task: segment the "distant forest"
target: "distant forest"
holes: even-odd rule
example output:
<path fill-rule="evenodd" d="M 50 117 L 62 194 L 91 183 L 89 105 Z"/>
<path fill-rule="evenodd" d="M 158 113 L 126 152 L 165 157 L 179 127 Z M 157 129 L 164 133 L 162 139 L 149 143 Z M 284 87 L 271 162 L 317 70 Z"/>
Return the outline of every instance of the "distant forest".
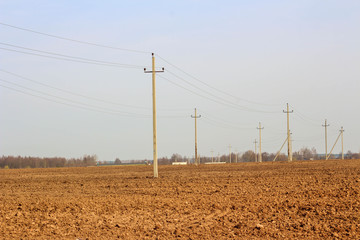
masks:
<path fill-rule="evenodd" d="M 45 168 L 68 167 L 78 167 L 95 166 L 97 158 L 96 155 L 86 155 L 81 158 L 77 158 L 68 159 L 60 157 L 46 158 L 35 157 L 9 156 L 4 156 L 0 157 L 0 167 L 3 168 Z"/>

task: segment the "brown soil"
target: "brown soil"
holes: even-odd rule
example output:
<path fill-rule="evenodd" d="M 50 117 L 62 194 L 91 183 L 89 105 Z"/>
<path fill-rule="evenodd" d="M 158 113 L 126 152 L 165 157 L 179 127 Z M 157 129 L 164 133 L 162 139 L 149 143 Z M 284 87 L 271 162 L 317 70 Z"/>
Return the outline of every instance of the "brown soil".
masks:
<path fill-rule="evenodd" d="M 0 237 L 7 239 L 176 239 L 360 239 L 360 160 L 333 160 L 329 161 L 315 161 L 263 163 L 246 163 L 219 165 L 183 166 L 160 166 L 158 179 L 152 178 L 152 166 L 130 166 L 46 169 L 0 169 Z"/>

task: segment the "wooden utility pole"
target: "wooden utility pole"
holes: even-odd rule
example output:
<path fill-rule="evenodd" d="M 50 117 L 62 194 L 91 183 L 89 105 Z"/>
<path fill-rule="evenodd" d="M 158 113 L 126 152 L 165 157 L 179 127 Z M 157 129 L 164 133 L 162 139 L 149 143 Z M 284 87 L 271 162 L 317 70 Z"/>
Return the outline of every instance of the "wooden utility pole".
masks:
<path fill-rule="evenodd" d="M 331 125 L 327 124 L 327 120 L 325 118 L 325 125 L 321 125 L 324 127 L 325 127 L 325 159 L 327 159 L 327 127 Z"/>
<path fill-rule="evenodd" d="M 155 77 L 157 72 L 164 72 L 164 68 L 163 67 L 161 71 L 156 71 L 155 68 L 155 60 L 154 53 L 152 53 L 152 69 L 151 71 L 147 71 L 145 67 L 143 72 L 148 73 L 152 73 L 152 95 L 153 115 L 153 159 L 154 177 L 157 178 L 158 176 L 158 168 L 157 149 L 157 134 L 156 115 L 156 84 Z"/>
<path fill-rule="evenodd" d="M 200 118 L 201 116 L 202 115 L 197 115 L 197 111 L 195 107 L 195 114 L 193 117 L 191 114 L 191 117 L 195 119 L 195 164 L 197 165 L 199 164 L 198 160 L 197 149 L 197 118 Z"/>
<path fill-rule="evenodd" d="M 342 161 L 344 159 L 344 155 L 343 142 L 343 134 L 344 130 L 342 126 L 340 132 L 341 133 L 341 137 L 342 147 Z"/>
<path fill-rule="evenodd" d="M 287 113 L 287 135 L 288 151 L 288 161 L 292 161 L 292 157 L 291 148 L 290 143 L 291 145 L 290 137 L 289 120 L 289 113 L 293 113 L 293 109 L 292 111 L 289 111 L 289 105 L 287 102 L 287 111 L 283 110 L 284 113 Z"/>
<path fill-rule="evenodd" d="M 257 162 L 257 141 L 256 138 L 254 142 L 255 146 L 255 153 L 254 151 L 255 155 L 255 162 Z"/>
<path fill-rule="evenodd" d="M 259 162 L 262 162 L 262 158 L 261 143 L 261 130 L 265 128 L 263 127 L 261 127 L 261 123 L 259 121 L 259 127 L 257 128 L 259 131 Z"/>
<path fill-rule="evenodd" d="M 235 162 L 238 163 L 238 150 L 236 148 L 235 152 L 236 152 L 235 158 L 236 156 Z"/>
<path fill-rule="evenodd" d="M 231 150 L 231 145 L 229 145 L 229 163 L 231 163 L 231 153 L 232 155 Z"/>

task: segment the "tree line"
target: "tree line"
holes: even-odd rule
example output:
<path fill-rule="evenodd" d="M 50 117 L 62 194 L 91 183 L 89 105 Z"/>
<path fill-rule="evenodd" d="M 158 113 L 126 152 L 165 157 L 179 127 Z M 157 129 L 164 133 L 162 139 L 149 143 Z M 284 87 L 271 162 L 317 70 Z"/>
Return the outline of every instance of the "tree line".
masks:
<path fill-rule="evenodd" d="M 0 168 L 12 168 L 10 169 L 17 168 L 46 168 L 69 167 L 80 167 L 95 166 L 97 161 L 97 155 L 85 155 L 80 158 L 74 158 L 68 159 L 61 157 L 44 158 L 36 157 L 9 156 L 4 156 L 0 157 Z"/>
<path fill-rule="evenodd" d="M 318 154 L 315 148 L 310 148 L 304 147 L 297 151 L 293 152 L 293 160 L 316 160 L 325 159 L 325 155 Z M 255 162 L 255 159 L 259 159 L 259 154 L 251 150 L 249 150 L 241 154 L 231 153 L 231 162 Z M 174 162 L 181 162 L 194 163 L 194 158 L 190 158 L 179 154 L 173 154 L 170 158 L 164 157 L 158 159 L 159 165 L 170 165 Z M 224 154 L 222 155 L 210 157 L 208 156 L 199 156 L 200 163 L 215 162 L 223 162 L 230 163 L 230 154 Z M 277 153 L 262 152 L 262 161 L 265 162 L 273 161 Z M 345 159 L 360 159 L 360 153 L 353 153 L 349 151 L 343 155 Z M 280 153 L 276 160 L 277 161 L 287 161 L 288 159 L 286 154 Z M 341 158 L 341 153 L 339 154 L 332 154 L 328 159 L 334 159 Z M 141 160 L 140 163 L 147 160 Z"/>
<path fill-rule="evenodd" d="M 91 166 L 134 164 L 151 164 L 152 160 L 133 160 L 124 162 L 117 158 L 113 161 L 97 161 L 97 155 L 85 155 L 80 158 L 74 158 L 68 159 L 60 157 L 47 158 L 12 156 L 4 156 L 0 157 L 0 168 L 46 168 L 69 167 L 82 167 Z M 314 160 L 325 159 L 325 155 L 318 154 L 315 148 L 310 148 L 305 147 L 297 151 L 293 152 L 293 160 Z M 158 165 L 170 165 L 174 162 L 186 162 L 189 164 L 194 163 L 194 158 L 188 157 L 175 153 L 170 158 L 166 157 L 158 158 Z M 241 154 L 231 153 L 231 162 L 255 162 L 255 151 L 249 150 Z M 210 157 L 206 156 L 199 156 L 200 163 L 213 162 L 223 162 L 230 163 L 230 154 L 224 154 L 222 155 Z M 262 152 L 262 162 L 272 161 L 275 158 L 276 154 L 272 153 Z M 344 156 L 345 159 L 360 159 L 360 153 L 353 153 L 349 150 Z M 287 161 L 287 155 L 280 153 L 276 161 Z M 334 155 L 334 154 L 329 157 L 332 159 L 341 158 L 341 154 Z M 258 159 L 259 155 L 258 153 L 256 157 Z"/>

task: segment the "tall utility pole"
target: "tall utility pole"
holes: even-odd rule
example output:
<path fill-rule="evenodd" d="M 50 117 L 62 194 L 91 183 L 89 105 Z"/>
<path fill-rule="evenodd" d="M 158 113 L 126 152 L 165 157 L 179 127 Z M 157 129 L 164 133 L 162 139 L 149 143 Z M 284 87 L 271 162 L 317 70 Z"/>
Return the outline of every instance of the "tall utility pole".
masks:
<path fill-rule="evenodd" d="M 231 145 L 229 145 L 229 163 L 231 163 L 231 153 L 232 155 L 231 150 Z"/>
<path fill-rule="evenodd" d="M 256 138 L 254 142 L 255 144 L 255 162 L 257 162 L 257 142 Z"/>
<path fill-rule="evenodd" d="M 292 157 L 291 148 L 290 144 L 291 144 L 289 124 L 289 113 L 293 113 L 293 109 L 292 111 L 289 111 L 289 105 L 287 102 L 287 111 L 283 110 L 284 113 L 287 113 L 287 135 L 288 151 L 288 161 L 292 161 Z"/>
<path fill-rule="evenodd" d="M 200 163 L 198 163 L 197 146 L 197 118 L 200 118 L 201 116 L 202 115 L 197 115 L 197 111 L 195 107 L 195 114 L 193 117 L 191 114 L 191 117 L 195 119 L 195 163 L 196 165 Z"/>
<path fill-rule="evenodd" d="M 211 155 L 212 153 L 211 158 L 211 162 L 213 162 L 213 152 L 215 151 L 211 150 Z"/>
<path fill-rule="evenodd" d="M 343 142 L 343 132 L 345 131 L 342 126 L 340 132 L 341 133 L 341 137 L 342 147 L 342 161 L 344 159 L 344 155 Z"/>
<path fill-rule="evenodd" d="M 325 151 L 326 155 L 325 156 L 325 160 L 327 157 L 327 127 L 331 125 L 327 124 L 327 119 L 325 119 L 325 124 L 321 126 L 325 127 Z"/>
<path fill-rule="evenodd" d="M 263 126 L 261 129 L 261 124 L 259 121 L 259 127 L 257 128 L 259 131 L 259 162 L 262 162 L 262 158 L 261 145 L 261 130 L 265 128 Z"/>
<path fill-rule="evenodd" d="M 163 67 L 161 71 L 156 71 L 155 68 L 155 60 L 154 53 L 152 53 L 152 69 L 151 71 L 147 71 L 145 67 L 143 72 L 148 73 L 152 73 L 152 89 L 153 117 L 153 159 L 154 173 L 154 177 L 157 178 L 158 176 L 158 168 L 157 149 L 157 135 L 156 116 L 156 84 L 155 77 L 157 72 L 164 72 L 164 68 Z"/>

